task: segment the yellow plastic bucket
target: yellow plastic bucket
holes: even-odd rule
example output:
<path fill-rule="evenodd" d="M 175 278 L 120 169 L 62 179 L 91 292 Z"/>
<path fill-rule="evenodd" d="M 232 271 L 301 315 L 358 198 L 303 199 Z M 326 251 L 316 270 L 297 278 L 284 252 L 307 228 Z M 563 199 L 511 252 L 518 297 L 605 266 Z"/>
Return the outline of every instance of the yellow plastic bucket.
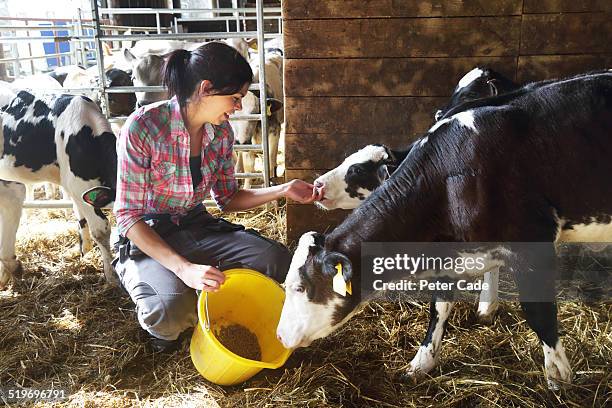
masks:
<path fill-rule="evenodd" d="M 198 300 L 198 314 L 199 322 L 192 336 L 190 347 L 190 354 L 195 367 L 204 378 L 219 385 L 231 385 L 243 382 L 250 378 L 264 368 L 274 369 L 283 366 L 292 351 L 286 348 L 276 339 L 276 328 L 279 322 L 285 295 L 283 290 L 276 281 L 256 271 L 247 269 L 232 269 L 225 271 L 226 281 L 218 292 L 202 293 Z M 257 337 L 261 352 L 261 361 L 247 359 L 235 354 L 223 346 L 215 336 L 219 329 L 230 324 L 239 324 L 249 329 Z"/>

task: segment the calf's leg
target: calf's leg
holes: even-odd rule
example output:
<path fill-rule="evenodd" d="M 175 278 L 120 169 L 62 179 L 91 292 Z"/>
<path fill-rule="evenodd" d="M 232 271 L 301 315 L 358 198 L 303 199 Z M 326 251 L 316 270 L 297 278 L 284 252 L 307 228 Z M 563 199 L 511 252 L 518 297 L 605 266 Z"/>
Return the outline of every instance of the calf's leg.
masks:
<path fill-rule="evenodd" d="M 79 214 L 79 208 L 73 203 L 73 209 L 74 213 L 78 220 L 79 232 L 79 248 L 82 257 L 89 252 L 93 248 L 93 244 L 90 232 L 87 224 L 87 220 Z"/>
<path fill-rule="evenodd" d="M 277 158 L 279 149 L 279 143 L 280 125 L 277 123 L 272 123 L 270 126 L 270 130 L 268 133 L 269 162 L 270 176 L 272 178 L 276 177 Z"/>
<path fill-rule="evenodd" d="M 407 376 L 415 378 L 426 374 L 436 366 L 439 358 L 442 340 L 444 335 L 447 321 L 455 302 L 444 301 L 434 295 L 430 304 L 430 321 L 426 336 L 415 356 L 410 363 Z"/>
<path fill-rule="evenodd" d="M 531 328 L 535 331 L 542 344 L 545 363 L 545 372 L 547 379 L 548 387 L 553 390 L 557 390 L 565 383 L 570 383 L 572 378 L 572 370 L 566 355 L 561 341 L 558 336 L 557 325 L 557 305 L 553 302 L 521 302 L 521 306 L 525 314 L 527 322 Z"/>
<path fill-rule="evenodd" d="M 7 182 L 0 179 L 0 289 L 4 288 L 12 277 L 18 275 L 21 270 L 21 263 L 16 259 L 15 250 L 16 236 L 26 195 L 26 189 L 25 185 L 15 182 Z"/>
<path fill-rule="evenodd" d="M 499 274 L 499 268 L 495 269 L 485 273 L 483 281 L 487 284 L 488 288 L 487 290 L 482 290 L 479 297 L 479 301 L 477 313 L 479 321 L 483 324 L 491 324 L 499 306 L 498 296 Z"/>
<path fill-rule="evenodd" d="M 110 247 L 110 238 L 111 228 L 107 218 L 100 209 L 94 208 L 82 201 L 79 190 L 73 193 L 71 190 L 67 189 L 67 193 L 72 197 L 75 206 L 78 210 L 79 216 L 84 218 L 91 234 L 91 237 L 100 250 L 103 262 L 104 272 L 107 282 L 112 285 L 118 285 L 118 279 L 112 265 L 113 258 Z"/>
<path fill-rule="evenodd" d="M 521 307 L 525 314 L 526 320 L 529 325 L 536 333 L 542 344 L 545 363 L 545 372 L 549 389 L 555 390 L 565 383 L 570 383 L 572 378 L 572 370 L 558 335 L 557 306 L 555 301 L 556 293 L 555 285 L 556 281 L 555 251 L 551 243 L 547 253 L 541 249 L 536 252 L 521 255 L 525 264 L 519 264 L 519 269 L 515 271 L 515 278 L 518 288 Z"/>
<path fill-rule="evenodd" d="M 255 173 L 255 167 L 256 153 L 252 151 L 240 152 L 243 156 L 243 167 L 245 173 Z M 253 182 L 253 178 L 246 178 L 244 182 L 244 188 L 250 188 Z"/>

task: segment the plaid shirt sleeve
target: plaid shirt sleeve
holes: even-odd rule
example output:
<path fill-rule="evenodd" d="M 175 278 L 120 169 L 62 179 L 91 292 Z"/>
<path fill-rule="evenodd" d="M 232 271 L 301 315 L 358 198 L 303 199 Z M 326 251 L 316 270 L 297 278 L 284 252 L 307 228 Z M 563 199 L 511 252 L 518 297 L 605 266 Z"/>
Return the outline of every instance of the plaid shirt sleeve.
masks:
<path fill-rule="evenodd" d="M 230 202 L 232 197 L 238 190 L 238 184 L 234 174 L 235 162 L 233 151 L 234 137 L 233 130 L 228 121 L 223 124 L 216 127 L 215 131 L 218 137 L 222 137 L 222 145 L 219 156 L 219 166 L 216 175 L 216 180 L 211 189 L 211 195 L 220 210 L 223 210 L 226 205 Z"/>
<path fill-rule="evenodd" d="M 142 219 L 145 212 L 148 188 L 150 181 L 150 167 L 151 149 L 148 140 L 148 131 L 144 123 L 131 116 L 122 128 L 117 144 L 118 164 L 117 187 L 116 198 L 113 210 L 116 217 L 118 229 L 121 235 L 126 236 L 127 231 L 137 222 Z"/>

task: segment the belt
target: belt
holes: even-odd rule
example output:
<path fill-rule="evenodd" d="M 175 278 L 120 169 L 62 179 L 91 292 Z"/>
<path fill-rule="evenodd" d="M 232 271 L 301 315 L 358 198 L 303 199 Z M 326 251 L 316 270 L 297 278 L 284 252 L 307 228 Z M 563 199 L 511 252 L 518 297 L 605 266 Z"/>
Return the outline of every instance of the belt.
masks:
<path fill-rule="evenodd" d="M 186 221 L 190 219 L 203 213 L 207 213 L 206 209 L 202 203 L 200 203 L 183 215 L 178 217 L 178 221 L 177 225 L 180 225 Z M 165 213 L 158 214 L 145 214 L 143 218 L 146 221 L 153 221 L 172 222 L 173 215 Z"/>

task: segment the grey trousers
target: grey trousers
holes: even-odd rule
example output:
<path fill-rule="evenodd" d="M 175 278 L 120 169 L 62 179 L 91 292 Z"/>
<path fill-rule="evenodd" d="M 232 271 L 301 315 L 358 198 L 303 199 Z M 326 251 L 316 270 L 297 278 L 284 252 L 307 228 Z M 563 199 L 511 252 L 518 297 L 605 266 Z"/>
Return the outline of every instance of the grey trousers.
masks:
<path fill-rule="evenodd" d="M 279 282 L 283 282 L 287 273 L 291 258 L 290 253 L 285 246 L 275 241 L 263 237 L 257 233 L 203 212 L 194 223 L 182 228 L 170 228 L 170 232 L 154 227 L 171 247 L 191 262 L 215 266 L 241 266 L 262 272 Z M 187 286 L 171 271 L 164 267 L 156 261 L 140 252 L 116 262 L 115 269 L 123 286 L 135 304 L 138 320 L 142 328 L 154 336 L 166 340 L 175 340 L 185 330 L 197 324 L 197 297 L 194 289 Z"/>

